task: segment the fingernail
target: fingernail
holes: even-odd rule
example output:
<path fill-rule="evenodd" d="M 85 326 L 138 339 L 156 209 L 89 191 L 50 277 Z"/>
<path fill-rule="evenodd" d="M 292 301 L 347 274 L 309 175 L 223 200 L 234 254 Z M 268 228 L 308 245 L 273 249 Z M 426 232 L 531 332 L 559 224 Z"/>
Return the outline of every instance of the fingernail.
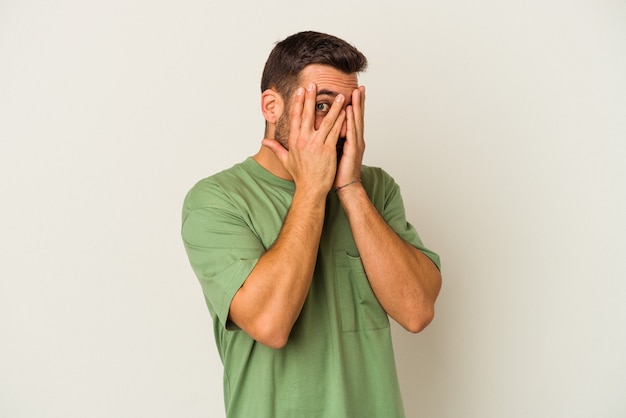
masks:
<path fill-rule="evenodd" d="M 312 84 L 309 84 L 307 90 L 309 91 L 313 91 L 315 86 L 314 83 L 310 83 Z"/>
<path fill-rule="evenodd" d="M 344 101 L 344 96 L 340 94 L 336 96 L 335 101 L 338 103 L 340 103 Z"/>
<path fill-rule="evenodd" d="M 296 90 L 296 95 L 299 96 L 303 95 L 304 91 L 304 88 L 300 87 Z"/>

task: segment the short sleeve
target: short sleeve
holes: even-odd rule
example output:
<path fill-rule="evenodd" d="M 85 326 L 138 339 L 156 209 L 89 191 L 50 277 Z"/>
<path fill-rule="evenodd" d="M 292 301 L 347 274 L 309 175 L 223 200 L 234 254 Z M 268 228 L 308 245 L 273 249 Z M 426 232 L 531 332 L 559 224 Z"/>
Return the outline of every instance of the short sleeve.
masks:
<path fill-rule="evenodd" d="M 228 317 L 231 301 L 250 273 L 265 250 L 261 242 L 234 207 L 229 207 L 225 200 L 217 198 L 214 202 L 204 203 L 202 207 L 191 209 L 186 208 L 183 215 L 182 236 L 183 242 L 192 267 L 200 282 L 209 310 L 226 329 L 228 322 Z"/>
<path fill-rule="evenodd" d="M 439 255 L 425 247 L 415 227 L 407 221 L 403 199 L 401 195 L 400 188 L 393 178 L 383 171 L 385 182 L 385 193 L 384 206 L 382 210 L 382 216 L 391 228 L 404 240 L 415 247 L 431 259 L 438 269 L 441 268 Z"/>

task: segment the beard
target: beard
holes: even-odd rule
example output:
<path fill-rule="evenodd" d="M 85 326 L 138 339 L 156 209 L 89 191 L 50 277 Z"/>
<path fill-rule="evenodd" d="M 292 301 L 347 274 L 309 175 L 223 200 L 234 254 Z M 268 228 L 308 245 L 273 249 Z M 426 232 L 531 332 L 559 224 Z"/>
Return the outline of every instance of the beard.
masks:
<path fill-rule="evenodd" d="M 286 115 L 281 115 L 278 119 L 274 134 L 274 139 L 278 142 L 287 150 L 289 150 L 289 144 L 288 146 L 290 131 L 290 118 Z M 338 165 L 343 153 L 343 146 L 346 140 L 345 136 L 338 138 L 336 149 L 337 153 L 337 163 Z"/>
<path fill-rule="evenodd" d="M 280 143 L 285 149 L 289 150 L 288 142 L 290 133 L 290 118 L 286 115 L 281 115 L 278 120 L 276 126 L 274 135 L 274 139 Z"/>

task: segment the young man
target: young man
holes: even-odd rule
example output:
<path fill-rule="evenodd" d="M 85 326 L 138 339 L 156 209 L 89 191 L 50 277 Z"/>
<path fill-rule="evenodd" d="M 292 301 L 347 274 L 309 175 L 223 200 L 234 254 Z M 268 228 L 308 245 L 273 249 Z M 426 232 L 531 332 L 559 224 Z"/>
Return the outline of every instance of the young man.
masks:
<path fill-rule="evenodd" d="M 315 32 L 303 32 L 291 36 L 276 45 L 266 64 L 262 79 L 261 109 L 267 123 L 260 152 L 231 168 L 196 183 L 184 202 L 182 236 L 192 266 L 200 281 L 213 322 L 216 341 L 224 368 L 225 405 L 228 418 L 356 417 L 395 418 L 404 416 L 393 356 L 388 315 L 411 332 L 419 332 L 431 322 L 441 283 L 438 256 L 424 247 L 415 229 L 407 222 L 399 189 L 390 176 L 380 169 L 362 166 L 365 88 L 358 85 L 357 74 L 365 69 L 368 61 L 356 48 L 335 37 Z"/>

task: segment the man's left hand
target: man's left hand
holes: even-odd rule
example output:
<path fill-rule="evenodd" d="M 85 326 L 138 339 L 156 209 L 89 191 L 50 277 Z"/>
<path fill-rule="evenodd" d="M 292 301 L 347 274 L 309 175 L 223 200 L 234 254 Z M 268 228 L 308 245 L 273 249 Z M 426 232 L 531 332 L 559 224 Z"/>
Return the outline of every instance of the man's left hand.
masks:
<path fill-rule="evenodd" d="M 352 92 L 352 104 L 346 107 L 347 127 L 346 140 L 343 146 L 343 152 L 338 167 L 335 179 L 334 188 L 340 187 L 356 180 L 360 179 L 362 162 L 365 149 L 364 134 L 364 115 L 365 87 L 361 86 Z"/>

